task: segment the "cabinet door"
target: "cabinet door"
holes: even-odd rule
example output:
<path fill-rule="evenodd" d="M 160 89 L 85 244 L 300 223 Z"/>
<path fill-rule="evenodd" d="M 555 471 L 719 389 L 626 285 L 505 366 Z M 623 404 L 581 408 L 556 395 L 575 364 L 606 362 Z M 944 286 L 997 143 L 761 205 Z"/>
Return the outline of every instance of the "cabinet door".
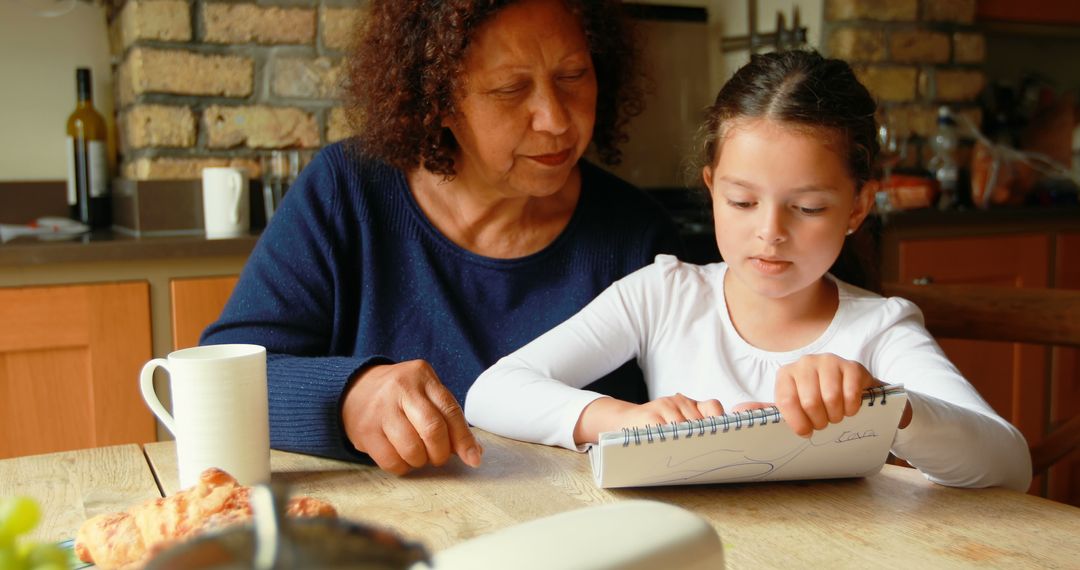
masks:
<path fill-rule="evenodd" d="M 175 279 L 170 282 L 172 306 L 173 350 L 196 346 L 203 330 L 219 316 L 237 281 L 237 276 Z"/>
<path fill-rule="evenodd" d="M 1052 366 L 1054 371 L 1051 396 L 1050 429 L 1080 414 L 1080 349 L 1054 348 Z M 1057 236 L 1055 263 L 1055 287 L 1080 290 L 1080 233 L 1068 233 Z M 1075 505 L 1080 507 L 1080 452 L 1074 452 L 1072 456 L 1062 460 L 1049 473 L 1049 498 Z"/>
<path fill-rule="evenodd" d="M 1048 287 L 1050 241 L 1046 234 L 903 240 L 899 246 L 899 280 L 906 282 L 927 277 L 937 283 L 975 283 L 1025 287 Z M 1030 444 L 1040 441 L 1044 432 L 1048 389 L 1047 349 L 1036 346 L 996 342 L 940 340 L 941 346 L 963 374 L 998 413 L 1019 428 Z"/>
<path fill-rule="evenodd" d="M 1015 0 L 979 0 L 976 4 L 976 19 L 980 21 L 999 21 L 1019 23 L 1043 23 L 1060 25 L 1080 23 L 1080 8 L 1077 7 L 1076 0 L 1028 0 L 1024 2 L 1019 2 Z"/>
<path fill-rule="evenodd" d="M 155 440 L 154 422 L 139 393 L 138 375 L 142 365 L 151 358 L 151 331 L 149 285 L 143 282 L 67 286 L 0 288 L 0 384 L 0 458 L 125 443 L 141 443 Z"/>

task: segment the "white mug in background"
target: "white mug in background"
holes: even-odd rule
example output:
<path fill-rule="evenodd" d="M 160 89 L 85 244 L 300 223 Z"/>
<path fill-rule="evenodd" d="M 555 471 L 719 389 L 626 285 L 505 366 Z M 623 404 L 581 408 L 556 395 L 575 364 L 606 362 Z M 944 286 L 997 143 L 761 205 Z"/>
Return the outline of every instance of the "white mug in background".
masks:
<path fill-rule="evenodd" d="M 144 399 L 153 412 L 175 437 L 180 487 L 185 488 L 197 483 L 201 472 L 210 467 L 217 467 L 233 475 L 241 484 L 248 485 L 270 482 L 270 452 L 265 348 L 257 345 L 227 344 L 202 346 L 171 352 L 166 359 L 153 359 L 145 364 L 140 374 L 140 387 Z M 165 369 L 170 377 L 173 413 L 169 414 L 160 401 L 154 389 L 154 371 L 159 367 Z"/>
<path fill-rule="evenodd" d="M 202 191 L 204 220 L 207 239 L 238 237 L 248 232 L 250 225 L 250 213 L 248 176 L 244 169 L 229 167 L 210 167 L 202 169 Z"/>

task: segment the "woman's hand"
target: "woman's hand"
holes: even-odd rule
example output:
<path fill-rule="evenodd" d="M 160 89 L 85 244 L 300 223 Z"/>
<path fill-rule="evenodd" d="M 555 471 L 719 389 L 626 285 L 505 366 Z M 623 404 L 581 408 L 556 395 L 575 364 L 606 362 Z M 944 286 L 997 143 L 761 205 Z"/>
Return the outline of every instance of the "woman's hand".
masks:
<path fill-rule="evenodd" d="M 813 431 L 822 429 L 831 423 L 838 423 L 845 417 L 855 415 L 861 406 L 863 392 L 867 387 L 884 385 L 873 378 L 864 366 L 857 362 L 847 360 L 832 354 L 805 355 L 796 361 L 778 369 L 775 387 L 775 404 L 793 431 L 803 437 L 809 437 Z"/>
<path fill-rule="evenodd" d="M 444 464 L 453 452 L 469 465 L 476 468 L 481 462 L 482 448 L 470 431 L 461 408 L 454 397 L 443 385 L 429 364 L 421 359 L 396 364 L 378 365 L 365 369 L 347 388 L 342 407 L 342 416 L 346 433 L 356 449 L 369 455 L 382 469 L 400 475 L 429 464 L 437 466 Z"/>
<path fill-rule="evenodd" d="M 700 419 L 710 416 L 718 416 L 724 413 L 723 407 L 717 399 L 698 401 L 677 393 L 676 395 L 659 398 L 639 405 L 611 398 L 601 398 L 593 401 L 582 412 L 574 432 L 575 443 L 596 443 L 600 433 L 617 430 L 626 427 L 653 425 Z"/>

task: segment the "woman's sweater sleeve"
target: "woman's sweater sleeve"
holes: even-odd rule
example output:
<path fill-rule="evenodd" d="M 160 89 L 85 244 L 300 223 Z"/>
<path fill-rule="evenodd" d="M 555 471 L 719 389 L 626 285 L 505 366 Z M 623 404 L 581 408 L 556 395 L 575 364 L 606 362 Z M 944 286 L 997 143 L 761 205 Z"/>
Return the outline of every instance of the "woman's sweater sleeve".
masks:
<path fill-rule="evenodd" d="M 893 453 L 919 469 L 929 480 L 944 485 L 962 487 L 1002 486 L 1026 492 L 1032 478 L 1030 455 L 1026 441 L 1017 429 L 993 410 L 949 360 L 925 328 L 921 312 L 915 305 L 903 299 L 888 299 L 896 321 L 886 328 L 876 344 L 872 361 L 872 371 L 877 378 L 890 384 L 904 384 L 912 410 L 912 419 L 908 426 L 898 431 L 892 447 Z"/>
<path fill-rule="evenodd" d="M 648 313 L 658 304 L 648 302 L 647 291 L 660 272 L 654 263 L 614 283 L 574 316 L 497 362 L 480 375 L 468 392 L 465 403 L 465 415 L 470 424 L 494 433 L 520 440 L 582 450 L 574 441 L 573 432 L 584 407 L 603 395 L 580 388 L 616 369 L 630 359 L 639 356 L 646 339 Z"/>

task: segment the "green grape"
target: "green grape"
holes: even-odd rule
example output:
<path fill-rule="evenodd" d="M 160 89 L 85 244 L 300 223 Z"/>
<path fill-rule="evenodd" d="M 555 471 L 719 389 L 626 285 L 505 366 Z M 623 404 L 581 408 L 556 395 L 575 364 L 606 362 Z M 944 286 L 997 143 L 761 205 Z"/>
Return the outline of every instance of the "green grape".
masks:
<path fill-rule="evenodd" d="M 0 548 L 0 570 L 24 570 L 25 566 L 18 556 L 14 548 Z"/>
<path fill-rule="evenodd" d="M 0 535 L 15 536 L 29 532 L 37 525 L 40 518 L 40 508 L 32 498 L 16 496 L 0 498 Z"/>
<path fill-rule="evenodd" d="M 29 551 L 24 559 L 28 568 L 35 570 L 40 570 L 45 567 L 57 567 L 62 568 L 66 567 L 68 560 L 66 555 L 58 546 L 48 543 L 36 543 L 30 546 Z"/>

